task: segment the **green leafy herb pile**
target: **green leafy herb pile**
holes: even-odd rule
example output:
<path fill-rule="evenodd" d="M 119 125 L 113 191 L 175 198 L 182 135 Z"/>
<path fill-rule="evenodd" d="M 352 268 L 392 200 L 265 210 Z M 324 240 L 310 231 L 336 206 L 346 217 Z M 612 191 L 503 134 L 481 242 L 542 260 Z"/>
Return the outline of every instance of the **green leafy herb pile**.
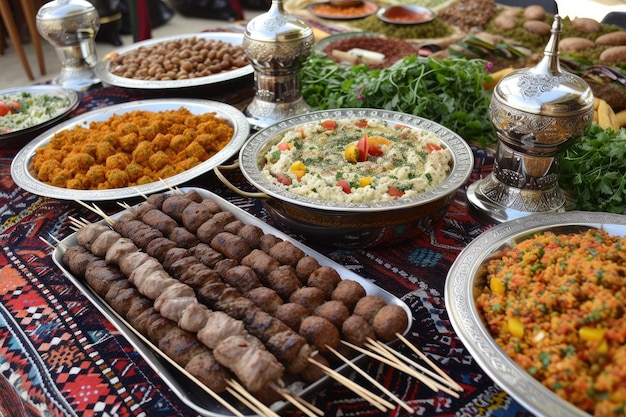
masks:
<path fill-rule="evenodd" d="M 497 142 L 495 131 L 488 117 L 488 110 L 491 93 L 483 88 L 483 82 L 490 77 L 485 69 L 486 61 L 480 60 L 419 58 L 415 55 L 404 58 L 389 68 L 373 70 L 364 65 L 346 66 L 334 62 L 322 54 L 312 54 L 305 64 L 301 73 L 302 94 L 305 101 L 315 110 L 339 108 L 373 108 L 398 111 L 422 117 L 438 123 L 455 132 L 469 142 L 474 142 L 484 147 Z"/>
<path fill-rule="evenodd" d="M 598 211 L 622 214 L 626 214 L 626 129 L 621 129 L 618 133 L 611 129 L 603 129 L 594 122 L 588 129 L 584 136 L 576 140 L 572 145 L 561 157 L 561 168 L 559 176 L 559 184 L 561 188 L 575 196 L 574 209 L 588 211 Z"/>

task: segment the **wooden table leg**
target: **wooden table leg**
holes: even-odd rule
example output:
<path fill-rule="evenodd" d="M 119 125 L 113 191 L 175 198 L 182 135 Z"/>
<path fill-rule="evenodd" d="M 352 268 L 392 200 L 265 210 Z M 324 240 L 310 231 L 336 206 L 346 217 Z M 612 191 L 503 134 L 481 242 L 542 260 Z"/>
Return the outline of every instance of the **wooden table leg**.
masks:
<path fill-rule="evenodd" d="M 0 0 L 0 13 L 10 38 L 29 79 L 34 81 L 34 78 L 22 45 L 20 35 L 15 23 L 12 11 L 8 0 Z"/>
<path fill-rule="evenodd" d="M 43 53 L 42 48 L 41 38 L 36 26 L 36 18 L 35 18 L 37 11 L 34 6 L 33 1 L 35 0 L 21 0 L 22 7 L 32 42 L 35 49 L 41 75 L 45 75 L 46 73 L 44 57 Z"/>

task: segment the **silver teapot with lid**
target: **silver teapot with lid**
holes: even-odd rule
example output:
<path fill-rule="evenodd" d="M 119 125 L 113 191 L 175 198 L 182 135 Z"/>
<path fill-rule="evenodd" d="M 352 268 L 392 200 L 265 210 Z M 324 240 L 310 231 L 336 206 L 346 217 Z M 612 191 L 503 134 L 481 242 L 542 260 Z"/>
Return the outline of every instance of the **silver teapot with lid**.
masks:
<path fill-rule="evenodd" d="M 558 47 L 562 26 L 561 17 L 556 13 L 551 31 L 551 36 L 545 49 L 543 57 L 535 67 L 512 71 L 499 81 L 494 90 L 489 109 L 489 115 L 498 137 L 494 168 L 489 176 L 470 185 L 467 191 L 467 198 L 471 209 L 491 221 L 503 222 L 538 212 L 551 212 L 564 210 L 565 198 L 558 184 L 559 155 L 577 138 L 583 135 L 593 119 L 593 93 L 589 86 L 582 78 L 561 69 L 558 57 Z"/>
<path fill-rule="evenodd" d="M 314 39 L 312 28 L 302 20 L 285 12 L 282 0 L 273 0 L 268 12 L 255 17 L 247 24 L 243 41 L 243 48 L 254 70 L 255 87 L 256 91 L 253 100 L 244 111 L 253 126 L 263 128 L 289 117 L 308 112 L 310 108 L 303 99 L 301 93 L 299 72 L 313 49 Z"/>
<path fill-rule="evenodd" d="M 52 82 L 58 85 L 80 91 L 100 82 L 95 73 L 95 67 L 98 61 L 96 50 L 95 38 L 100 26 L 100 17 L 93 4 L 85 0 L 52 0 L 41 7 L 38 11 L 36 18 L 37 28 L 42 37 L 52 44 L 55 48 L 62 67 L 60 74 L 55 77 Z"/>

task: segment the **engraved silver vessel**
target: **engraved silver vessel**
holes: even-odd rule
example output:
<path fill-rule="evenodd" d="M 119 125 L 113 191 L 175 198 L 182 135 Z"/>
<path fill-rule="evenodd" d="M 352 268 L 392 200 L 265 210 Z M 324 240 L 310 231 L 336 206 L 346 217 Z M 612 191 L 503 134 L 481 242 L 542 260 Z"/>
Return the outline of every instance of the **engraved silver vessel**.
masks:
<path fill-rule="evenodd" d="M 494 168 L 489 176 L 470 185 L 466 193 L 470 209 L 479 217 L 492 221 L 501 222 L 523 217 L 531 213 L 563 211 L 565 198 L 558 184 L 559 155 L 578 137 L 582 136 L 593 118 L 593 94 L 589 86 L 582 78 L 561 69 L 558 57 L 558 47 L 562 26 L 561 17 L 555 14 L 551 35 L 544 52 L 544 56 L 536 66 L 511 72 L 496 85 L 489 108 L 489 117 L 495 128 L 498 138 Z"/>
<path fill-rule="evenodd" d="M 312 28 L 302 20 L 285 12 L 282 0 L 273 0 L 268 12 L 257 16 L 248 23 L 244 35 L 243 48 L 254 70 L 255 96 L 244 111 L 252 126 L 259 128 L 267 127 L 286 118 L 308 112 L 310 108 L 303 99 L 301 94 L 299 74 L 303 64 L 313 50 L 314 38 Z"/>
<path fill-rule="evenodd" d="M 52 0 L 41 7 L 38 11 L 36 18 L 36 22 L 39 33 L 54 47 L 62 67 L 61 72 L 52 80 L 53 84 L 80 91 L 88 88 L 100 82 L 95 73 L 95 67 L 98 62 L 95 41 L 95 37 L 100 27 L 100 17 L 95 7 L 89 2 L 85 0 Z"/>

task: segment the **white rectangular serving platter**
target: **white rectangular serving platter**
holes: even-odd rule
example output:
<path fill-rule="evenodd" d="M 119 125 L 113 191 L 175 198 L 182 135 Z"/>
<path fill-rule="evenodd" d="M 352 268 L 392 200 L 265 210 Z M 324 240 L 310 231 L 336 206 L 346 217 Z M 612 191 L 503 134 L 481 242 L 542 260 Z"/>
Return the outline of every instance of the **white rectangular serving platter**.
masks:
<path fill-rule="evenodd" d="M 115 311 L 83 281 L 73 276 L 64 265 L 62 258 L 66 248 L 77 245 L 75 233 L 63 239 L 53 252 L 53 259 L 55 263 L 67 277 L 85 296 L 118 330 L 181 400 L 199 414 L 208 417 L 223 417 L 234 415 L 209 393 L 207 388 L 195 378 L 161 352 L 159 348 L 138 332 L 122 317 Z M 291 242 L 307 254 L 316 258 L 320 265 L 329 266 L 337 270 L 343 279 L 349 279 L 359 282 L 364 288 L 367 294 L 379 296 L 388 304 L 398 305 L 406 311 L 409 324 L 404 332 L 406 334 L 410 328 L 413 320 L 411 311 L 405 302 L 355 273 L 278 230 L 224 199 L 205 189 L 191 187 L 180 189 L 184 192 L 195 190 L 204 198 L 211 198 L 224 210 L 232 212 L 236 218 L 245 223 L 257 226 L 265 232 Z M 303 397 L 315 392 L 329 380 L 326 377 L 304 387 L 300 392 L 294 393 Z M 271 406 L 276 413 L 289 406 L 289 402 L 280 402 Z M 228 402 L 243 410 L 244 415 L 254 415 L 234 400 Z M 125 210 L 109 217 L 116 219 L 126 212 Z M 349 365 L 342 365 L 337 371 L 345 370 Z M 361 360 L 364 355 L 358 355 L 353 361 Z"/>

